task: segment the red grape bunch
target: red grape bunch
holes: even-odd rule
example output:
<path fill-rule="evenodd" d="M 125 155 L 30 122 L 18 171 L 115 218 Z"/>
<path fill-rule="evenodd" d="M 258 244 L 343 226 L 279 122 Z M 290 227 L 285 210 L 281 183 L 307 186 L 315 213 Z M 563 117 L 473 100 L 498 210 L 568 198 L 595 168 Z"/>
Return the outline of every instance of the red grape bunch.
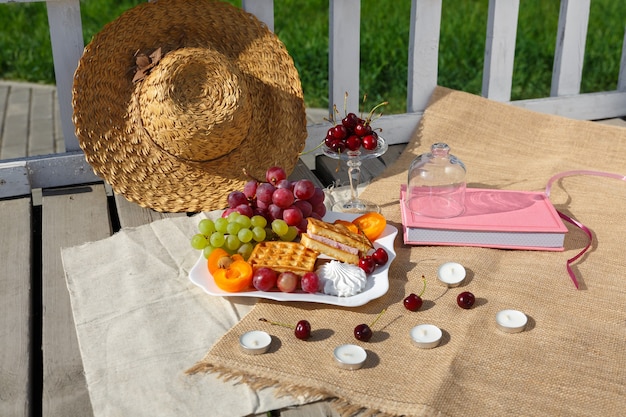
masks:
<path fill-rule="evenodd" d="M 343 119 L 339 121 L 331 120 L 334 126 L 329 129 L 324 140 L 324 145 L 333 151 L 339 153 L 346 151 L 357 151 L 363 149 L 370 151 L 376 150 L 378 143 L 378 135 L 371 125 L 373 115 L 376 109 L 389 103 L 383 102 L 374 107 L 365 119 L 358 116 L 354 113 L 346 113 Z"/>
<path fill-rule="evenodd" d="M 224 212 L 223 216 L 228 216 L 231 212 L 236 211 L 251 217 L 255 215 L 262 215 L 272 227 L 274 233 L 279 236 L 290 235 L 294 237 L 298 234 L 306 231 L 307 217 L 312 217 L 320 219 L 326 214 L 326 208 L 324 204 L 325 195 L 322 189 L 316 186 L 311 180 L 305 179 L 294 181 L 289 180 L 284 169 L 275 165 L 267 170 L 265 181 L 254 179 L 249 180 L 244 186 L 242 191 L 232 191 L 228 196 L 228 207 Z M 275 222 L 275 220 L 282 220 L 282 222 Z"/>

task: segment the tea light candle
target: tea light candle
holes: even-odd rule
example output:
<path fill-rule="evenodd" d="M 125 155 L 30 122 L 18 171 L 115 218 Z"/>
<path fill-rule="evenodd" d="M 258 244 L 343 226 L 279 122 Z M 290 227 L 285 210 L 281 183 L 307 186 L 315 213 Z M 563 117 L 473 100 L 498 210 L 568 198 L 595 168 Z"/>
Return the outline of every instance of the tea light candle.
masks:
<path fill-rule="evenodd" d="M 345 344 L 337 347 L 334 351 L 334 357 L 335 361 L 339 367 L 346 369 L 358 369 L 362 367 L 367 357 L 367 352 L 361 347 L 356 345 L 350 344 Z"/>
<path fill-rule="evenodd" d="M 461 283 L 465 278 L 466 274 L 466 270 L 461 264 L 454 262 L 446 262 L 439 267 L 438 272 L 438 277 L 441 282 L 445 284 L 449 287 L 455 287 L 461 284 Z"/>
<path fill-rule="evenodd" d="M 410 332 L 411 337 L 415 345 L 421 348 L 428 349 L 436 347 L 439 345 L 442 337 L 442 331 L 437 326 L 430 324 L 422 324 L 412 328 Z"/>
<path fill-rule="evenodd" d="M 266 353 L 269 348 L 271 341 L 271 336 L 267 333 L 263 331 L 256 330 L 247 332 L 240 336 L 240 345 L 244 352 L 254 355 Z"/>
<path fill-rule="evenodd" d="M 507 333 L 515 333 L 520 332 L 524 330 L 527 323 L 527 317 L 522 311 L 508 309 L 500 311 L 496 314 L 496 321 L 499 329 Z"/>

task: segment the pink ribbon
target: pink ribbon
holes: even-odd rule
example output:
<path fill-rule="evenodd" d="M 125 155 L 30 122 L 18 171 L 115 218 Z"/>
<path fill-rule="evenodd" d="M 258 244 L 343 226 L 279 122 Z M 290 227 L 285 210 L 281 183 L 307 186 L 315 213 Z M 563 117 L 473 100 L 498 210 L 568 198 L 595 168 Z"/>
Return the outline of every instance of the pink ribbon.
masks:
<path fill-rule="evenodd" d="M 567 260 L 567 264 L 566 267 L 569 275 L 577 289 L 580 288 L 575 274 L 571 268 L 571 264 L 581 257 L 589 248 L 592 244 L 593 236 L 591 230 L 581 223 L 557 210 L 557 212 L 561 218 L 581 229 L 588 236 L 588 243 L 577 255 Z M 567 171 L 554 175 L 548 182 L 544 193 L 549 197 L 553 182 L 564 177 L 576 175 L 591 175 L 617 179 L 619 180 L 626 181 L 626 176 L 619 174 L 610 173 L 598 171 L 584 170 L 574 170 L 570 171 Z"/>

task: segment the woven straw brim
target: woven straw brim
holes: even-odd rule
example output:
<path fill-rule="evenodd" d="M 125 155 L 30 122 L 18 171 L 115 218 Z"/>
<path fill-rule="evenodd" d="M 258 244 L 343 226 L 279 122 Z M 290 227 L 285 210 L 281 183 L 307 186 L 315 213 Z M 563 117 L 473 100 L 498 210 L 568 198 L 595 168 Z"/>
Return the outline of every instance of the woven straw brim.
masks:
<path fill-rule="evenodd" d="M 76 71 L 73 92 L 74 120 L 79 143 L 95 173 L 109 182 L 114 190 L 139 205 L 160 211 L 177 212 L 196 212 L 224 208 L 229 191 L 242 188 L 247 179 L 242 170 L 262 180 L 268 167 L 281 165 L 288 173 L 293 170 L 306 140 L 306 117 L 300 79 L 292 59 L 281 41 L 262 23 L 252 15 L 226 3 L 206 0 L 160 0 L 153 3 L 145 3 L 127 11 L 97 34 L 86 48 Z M 233 103 L 220 103 L 208 92 L 193 111 L 175 124 L 166 114 L 167 108 L 155 91 L 158 85 L 150 86 L 132 82 L 136 67 L 135 56 L 137 52 L 150 53 L 158 48 L 162 49 L 164 57 L 152 71 L 156 71 L 171 53 L 196 48 L 215 51 L 228 59 L 229 63 L 238 69 L 238 77 L 247 90 L 247 101 L 236 122 L 246 126 L 230 126 L 232 134 L 212 135 L 208 125 L 216 122 L 216 109 Z M 196 134 L 190 130 L 206 126 L 208 133 L 198 153 L 205 155 L 222 146 L 228 149 L 214 153 L 222 156 L 215 158 L 194 158 L 194 147 L 175 152 L 177 137 L 189 137 Z M 185 84 L 191 90 L 180 94 L 197 98 L 197 86 L 202 83 L 202 70 L 198 74 L 190 73 Z M 159 142 L 164 140 L 172 141 L 166 152 Z M 154 132 L 167 132 L 158 139 L 153 138 Z"/>

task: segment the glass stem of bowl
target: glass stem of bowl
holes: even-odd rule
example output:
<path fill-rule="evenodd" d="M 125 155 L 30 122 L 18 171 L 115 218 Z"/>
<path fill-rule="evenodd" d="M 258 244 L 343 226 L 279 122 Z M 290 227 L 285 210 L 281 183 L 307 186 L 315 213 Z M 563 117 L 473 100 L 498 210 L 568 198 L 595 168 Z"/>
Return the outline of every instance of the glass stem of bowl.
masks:
<path fill-rule="evenodd" d="M 358 188 L 360 181 L 361 162 L 360 157 L 360 151 L 356 151 L 354 152 L 348 151 L 349 158 L 347 161 L 348 170 L 351 192 L 351 200 L 354 201 L 358 200 Z"/>

